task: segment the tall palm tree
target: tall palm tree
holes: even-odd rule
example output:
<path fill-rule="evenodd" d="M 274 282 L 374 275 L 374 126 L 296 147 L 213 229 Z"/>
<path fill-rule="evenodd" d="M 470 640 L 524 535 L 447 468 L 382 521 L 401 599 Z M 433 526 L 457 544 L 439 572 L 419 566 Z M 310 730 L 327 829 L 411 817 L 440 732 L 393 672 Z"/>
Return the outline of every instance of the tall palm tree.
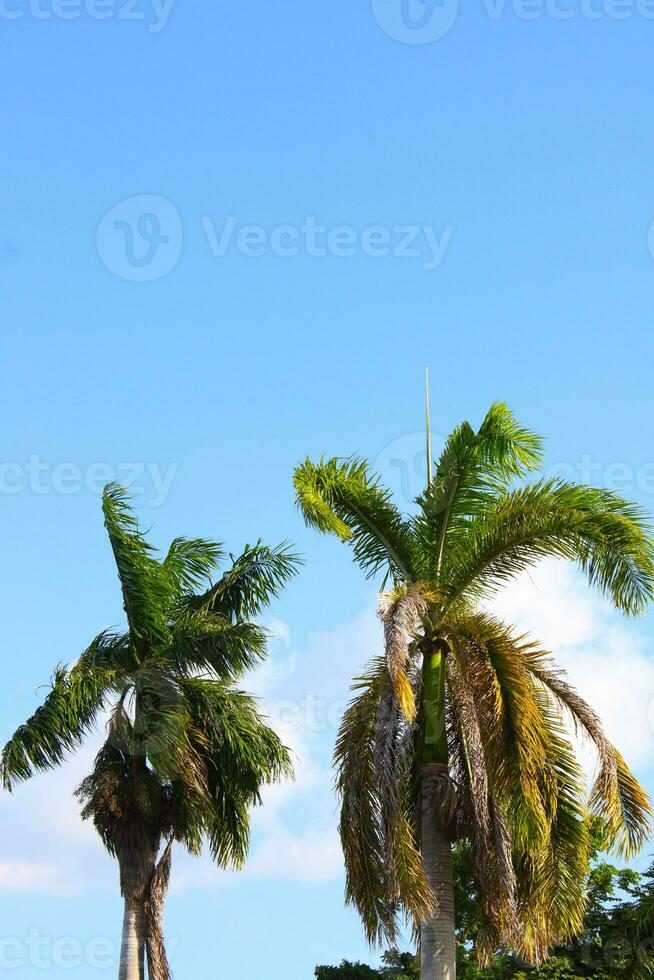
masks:
<path fill-rule="evenodd" d="M 331 459 L 299 465 L 294 476 L 297 500 L 307 524 L 352 544 L 354 559 L 369 577 L 384 575 L 380 605 L 386 651 L 354 685 L 355 696 L 344 715 L 335 750 L 338 789 L 342 799 L 340 830 L 347 871 L 346 898 L 357 907 L 370 942 L 395 941 L 399 913 L 408 914 L 420 932 L 422 980 L 451 980 L 455 975 L 455 922 L 451 850 L 453 838 L 469 839 L 475 848 L 477 882 L 485 919 L 477 948 L 482 964 L 494 948 L 511 945 L 529 962 L 541 962 L 550 945 L 581 930 L 589 849 L 588 817 L 596 814 L 604 821 L 608 846 L 625 855 L 638 849 L 649 830 L 650 803 L 618 751 L 607 741 L 596 713 L 571 688 L 538 644 L 485 611 L 485 601 L 519 574 L 547 555 L 572 560 L 626 615 L 640 612 L 654 591 L 654 550 L 642 511 L 608 491 L 550 479 L 522 482 L 541 463 L 541 439 L 520 425 L 504 404 L 493 404 L 477 433 L 465 422 L 449 436 L 434 475 L 410 516 L 402 516 L 365 461 Z M 569 719 L 594 742 L 599 758 L 597 778 L 588 796 L 565 721 Z"/>
<path fill-rule="evenodd" d="M 107 735 L 91 773 L 78 790 L 85 818 L 92 819 L 107 849 L 118 860 L 124 913 L 119 980 L 143 980 L 146 951 L 150 980 L 167 980 L 170 974 L 161 931 L 162 906 L 169 876 L 172 844 L 177 841 L 193 854 L 199 854 L 204 839 L 219 867 L 241 867 L 249 846 L 249 807 L 260 802 L 261 786 L 293 774 L 288 751 L 260 715 L 255 700 L 235 686 L 237 679 L 265 657 L 266 632 L 254 619 L 297 570 L 298 559 L 285 544 L 271 550 L 260 542 L 234 557 L 214 585 L 210 578 L 224 556 L 220 546 L 205 540 L 177 538 L 160 561 L 139 528 L 122 488 L 109 484 L 103 495 L 104 520 L 120 578 L 127 628 L 125 632 L 103 631 L 70 669 L 58 667 L 45 701 L 5 746 L 0 761 L 2 777 L 6 790 L 38 771 L 57 767 L 89 734 L 102 710 L 110 710 Z"/>

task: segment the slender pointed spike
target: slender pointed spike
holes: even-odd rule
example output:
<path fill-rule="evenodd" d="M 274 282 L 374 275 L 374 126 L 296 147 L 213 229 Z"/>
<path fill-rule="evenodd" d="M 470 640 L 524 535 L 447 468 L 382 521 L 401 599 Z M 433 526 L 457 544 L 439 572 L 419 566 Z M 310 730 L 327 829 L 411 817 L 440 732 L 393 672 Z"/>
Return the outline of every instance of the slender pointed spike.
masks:
<path fill-rule="evenodd" d="M 431 486 L 432 480 L 431 436 L 430 423 L 429 390 L 429 369 L 427 366 L 426 371 L 426 442 L 427 464 L 427 483 L 428 487 Z"/>

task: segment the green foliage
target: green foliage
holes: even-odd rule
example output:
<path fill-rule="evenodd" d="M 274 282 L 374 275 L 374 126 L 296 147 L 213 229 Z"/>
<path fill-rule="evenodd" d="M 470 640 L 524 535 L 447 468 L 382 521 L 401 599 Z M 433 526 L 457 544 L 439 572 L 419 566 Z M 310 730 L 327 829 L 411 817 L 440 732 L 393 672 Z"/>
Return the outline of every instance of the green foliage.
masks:
<path fill-rule="evenodd" d="M 457 980 L 645 980 L 654 976 L 654 966 L 647 956 L 654 944 L 641 930 L 642 914 L 649 914 L 654 896 L 654 870 L 641 874 L 630 869 L 620 869 L 605 860 L 595 860 L 584 883 L 587 901 L 583 927 L 579 935 L 551 951 L 551 955 L 540 967 L 524 965 L 513 953 L 495 952 L 485 969 L 479 966 L 475 948 L 483 928 L 483 917 L 475 882 L 474 854 L 470 844 L 458 844 L 454 853 L 457 912 Z M 378 969 L 344 960 L 339 967 L 316 967 L 315 975 L 320 980 L 419 980 L 416 955 L 392 950 L 384 955 L 384 965 Z M 602 833 L 598 823 L 592 827 L 593 847 L 601 846 Z"/>
<path fill-rule="evenodd" d="M 201 539 L 175 538 L 163 560 L 145 539 L 122 488 L 109 484 L 103 496 L 104 520 L 119 576 L 128 628 L 124 634 L 101 633 L 70 669 L 58 668 L 44 703 L 4 747 L 0 761 L 2 780 L 8 790 L 37 771 L 60 765 L 93 728 L 101 709 L 112 710 L 107 740 L 96 759 L 94 770 L 78 789 L 85 817 L 93 820 L 107 849 L 126 867 L 144 860 L 143 875 L 156 854 L 160 837 L 173 837 L 196 854 L 207 839 L 214 860 L 221 866 L 242 866 L 249 844 L 249 810 L 260 801 L 261 786 L 293 773 L 289 753 L 260 714 L 255 700 L 235 686 L 240 677 L 266 655 L 266 633 L 254 618 L 298 570 L 299 558 L 284 544 L 273 550 L 259 542 L 231 560 L 214 585 L 210 579 L 225 557 L 221 546 Z M 132 879 L 123 881 L 124 890 L 136 887 Z"/>
<path fill-rule="evenodd" d="M 345 960 L 338 966 L 317 966 L 314 972 L 317 980 L 419 980 L 419 970 L 416 955 L 407 952 L 401 953 L 394 948 L 384 953 L 382 960 L 382 966 L 376 969 L 359 962 L 355 963 Z"/>
<path fill-rule="evenodd" d="M 344 715 L 335 750 L 337 785 L 342 801 L 340 830 L 346 865 L 346 897 L 360 913 L 369 941 L 394 945 L 403 913 L 418 927 L 433 911 L 434 899 L 421 866 L 415 803 L 420 783 L 420 759 L 428 726 L 446 732 L 449 773 L 457 790 L 456 836 L 471 848 L 475 887 L 479 900 L 477 951 L 482 961 L 499 948 L 513 948 L 530 963 L 540 963 L 553 945 L 566 943 L 583 928 L 583 890 L 590 854 L 589 820 L 602 819 L 608 846 L 623 857 L 638 851 L 650 832 L 650 801 L 617 750 L 607 740 L 597 716 L 557 672 L 548 653 L 504 623 L 480 611 L 482 603 L 545 556 L 569 559 L 625 614 L 638 614 L 654 594 L 654 549 L 649 522 L 642 510 L 609 491 L 555 480 L 526 480 L 540 467 L 541 439 L 518 423 L 505 404 L 492 405 L 477 432 L 466 421 L 452 432 L 414 515 L 403 517 L 364 460 L 335 458 L 303 462 L 294 473 L 296 501 L 308 525 L 345 541 L 366 576 L 381 576 L 380 614 L 384 627 L 385 660 L 376 660 L 353 688 L 354 699 Z M 589 795 L 565 727 L 568 716 L 595 744 L 601 764 Z M 432 653 L 445 654 L 445 686 L 425 684 L 423 664 Z"/>

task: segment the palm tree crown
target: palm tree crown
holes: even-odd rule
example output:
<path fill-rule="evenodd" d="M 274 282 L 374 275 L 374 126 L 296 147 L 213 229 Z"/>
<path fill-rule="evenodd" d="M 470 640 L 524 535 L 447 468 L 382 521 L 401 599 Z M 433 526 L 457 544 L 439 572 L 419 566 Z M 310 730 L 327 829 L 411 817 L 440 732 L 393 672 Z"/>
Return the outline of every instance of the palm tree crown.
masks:
<path fill-rule="evenodd" d="M 249 848 L 249 808 L 260 801 L 261 786 L 293 773 L 288 751 L 260 715 L 255 700 L 234 685 L 238 678 L 265 656 L 266 634 L 255 618 L 297 570 L 298 559 L 285 544 L 271 550 L 260 542 L 234 557 L 214 585 L 209 580 L 225 556 L 220 546 L 204 540 L 177 538 L 160 561 L 141 532 L 122 488 L 109 484 L 102 499 L 105 523 L 120 579 L 127 627 L 125 632 L 103 631 L 71 668 L 57 668 L 46 700 L 5 746 L 0 761 L 3 784 L 8 791 L 37 771 L 53 768 L 84 741 L 102 710 L 110 709 L 107 738 L 98 755 L 92 772 L 79 789 L 84 816 L 93 819 L 106 847 L 119 861 L 123 896 L 146 904 L 149 973 L 158 980 L 169 975 L 158 922 L 170 865 L 170 843 L 178 841 L 196 855 L 205 839 L 218 866 L 241 866 Z M 163 839 L 169 843 L 157 868 L 155 862 Z"/>
<path fill-rule="evenodd" d="M 456 836 L 469 839 L 475 847 L 477 882 L 484 912 L 484 928 L 479 944 L 480 959 L 502 944 L 513 946 L 529 961 L 540 961 L 551 944 L 581 929 L 589 848 L 589 818 L 594 815 L 603 819 L 608 846 L 625 855 L 637 850 L 649 832 L 649 801 L 617 750 L 607 741 L 595 712 L 570 688 L 542 648 L 484 610 L 484 603 L 512 579 L 546 555 L 570 559 L 626 614 L 638 614 L 654 593 L 654 552 L 643 512 L 609 491 L 551 479 L 522 482 L 540 466 L 541 439 L 520 425 L 504 404 L 493 404 L 477 433 L 465 422 L 449 436 L 431 482 L 417 501 L 416 514 L 402 516 L 363 459 L 305 461 L 295 472 L 296 497 L 307 524 L 351 543 L 354 557 L 369 577 L 384 575 L 379 611 L 384 626 L 385 652 L 354 685 L 355 696 L 343 718 L 335 752 L 342 809 L 340 829 L 347 870 L 347 896 L 360 912 L 370 941 L 394 941 L 399 913 L 407 913 L 418 926 L 434 913 L 434 893 L 422 862 L 419 796 L 422 766 L 432 764 L 449 770 L 453 791 L 440 797 L 443 827 L 453 811 Z M 589 796 L 570 740 L 568 718 L 595 743 L 599 759 L 597 776 Z"/>

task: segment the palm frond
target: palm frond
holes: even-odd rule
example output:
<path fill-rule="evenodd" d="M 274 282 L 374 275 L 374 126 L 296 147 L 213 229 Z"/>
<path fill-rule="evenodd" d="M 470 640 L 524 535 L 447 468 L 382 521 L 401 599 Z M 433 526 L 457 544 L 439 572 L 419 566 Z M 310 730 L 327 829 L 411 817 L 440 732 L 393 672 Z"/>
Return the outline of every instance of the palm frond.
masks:
<path fill-rule="evenodd" d="M 0 760 L 3 786 L 9 791 L 18 783 L 31 777 L 35 771 L 44 771 L 54 768 L 62 762 L 67 752 L 76 749 L 92 729 L 97 716 L 120 671 L 114 664 L 114 653 L 118 651 L 118 661 L 124 654 L 124 638 L 105 631 L 97 637 L 72 669 L 58 667 L 52 678 L 51 689 L 44 702 L 24 724 L 20 726 L 4 748 Z"/>
<path fill-rule="evenodd" d="M 286 541 L 272 549 L 259 541 L 253 546 L 247 546 L 239 557 L 232 556 L 232 565 L 216 583 L 202 595 L 193 598 L 190 602 L 191 608 L 216 613 L 231 620 L 258 616 L 268 604 L 279 595 L 285 586 L 297 573 L 302 560 Z"/>
<path fill-rule="evenodd" d="M 557 799 L 555 812 L 546 842 L 538 851 L 516 853 L 520 924 L 516 949 L 526 962 L 537 965 L 544 961 L 552 945 L 565 943 L 583 930 L 586 896 L 585 891 L 590 859 L 590 831 L 584 799 L 583 777 L 558 715 L 548 707 L 544 707 L 550 723 L 552 759 L 557 773 Z"/>
<path fill-rule="evenodd" d="M 524 663 L 521 651 L 516 645 L 511 631 L 493 617 L 478 613 L 463 617 L 452 625 L 454 642 L 459 657 L 473 690 L 482 730 L 493 793 L 500 807 L 505 811 L 515 846 L 524 851 L 537 848 L 547 834 L 555 804 L 556 778 L 549 753 L 549 732 L 538 695 L 538 689 Z"/>
<path fill-rule="evenodd" d="M 423 617 L 427 614 L 429 607 L 428 601 L 417 583 L 406 588 L 380 594 L 378 608 L 384 630 L 386 665 L 397 700 L 408 722 L 412 723 L 416 716 L 416 706 L 411 685 L 407 676 L 411 656 L 410 646 L 414 642 Z"/>
<path fill-rule="evenodd" d="M 456 540 L 473 516 L 481 516 L 496 502 L 498 495 L 506 491 L 511 481 L 539 467 L 542 455 L 541 437 L 520 425 L 504 403 L 495 403 L 491 407 L 477 433 L 466 421 L 456 428 L 448 439 L 437 466 L 435 477 L 425 492 L 418 500 L 422 510 L 413 523 L 423 554 L 422 574 L 440 581 L 444 558 L 452 539 Z"/>
<path fill-rule="evenodd" d="M 448 741 L 451 753 L 450 771 L 458 790 L 457 834 L 459 838 L 467 837 L 473 844 L 475 874 L 478 886 L 482 920 L 482 936 L 477 945 L 477 953 L 480 960 L 502 945 L 511 945 L 517 922 L 516 898 L 517 886 L 512 857 L 512 841 L 506 822 L 490 791 L 490 780 L 482 731 L 472 689 L 467 679 L 465 669 L 454 651 L 447 661 L 448 697 Z"/>
<path fill-rule="evenodd" d="M 129 505 L 129 496 L 126 490 L 116 484 L 107 484 L 103 494 L 102 502 L 105 524 L 114 556 L 122 589 L 124 607 L 134 647 L 144 651 L 167 640 L 167 621 L 171 598 L 168 578 L 159 562 L 154 557 L 154 550 L 146 540 Z"/>
<path fill-rule="evenodd" d="M 391 502 L 391 493 L 380 486 L 378 477 L 370 472 L 366 461 L 357 459 L 343 460 L 335 458 L 315 464 L 308 459 L 295 469 L 294 482 L 297 503 L 307 524 L 324 533 L 332 533 L 352 544 L 355 561 L 362 567 L 368 577 L 372 577 L 382 570 L 389 572 L 395 581 L 410 581 L 412 577 L 412 536 L 409 524 Z"/>
<path fill-rule="evenodd" d="M 562 673 L 553 668 L 550 655 L 534 644 L 523 642 L 522 653 L 528 669 L 570 715 L 576 727 L 589 737 L 597 749 L 599 761 L 599 771 L 592 790 L 589 808 L 604 822 L 608 845 L 620 856 L 628 858 L 634 855 L 644 844 L 652 830 L 652 811 L 648 797 L 631 772 L 622 756 L 606 737 L 600 720 L 595 712 L 566 681 Z"/>
<path fill-rule="evenodd" d="M 649 526 L 641 509 L 623 500 L 609 491 L 547 479 L 506 494 L 480 520 L 470 522 L 465 533 L 449 552 L 441 586 L 451 605 L 461 599 L 476 600 L 493 593 L 543 557 L 558 557 L 575 561 L 587 575 L 589 582 L 611 598 L 615 605 L 626 613 L 637 614 L 654 594 L 654 553 Z"/>
<path fill-rule="evenodd" d="M 425 876 L 411 818 L 413 807 L 410 790 L 412 767 L 412 755 L 406 742 L 406 729 L 388 675 L 384 658 L 372 662 L 366 674 L 352 685 L 355 696 L 344 714 L 338 736 L 334 755 L 337 774 L 337 790 L 342 801 L 340 832 L 346 867 L 346 900 L 356 907 L 362 919 L 368 940 L 373 944 L 392 943 L 397 936 L 397 918 L 401 908 L 418 923 L 427 916 L 433 905 L 433 895 Z"/>
<path fill-rule="evenodd" d="M 173 540 L 162 563 L 163 568 L 170 578 L 173 591 L 181 596 L 190 595 L 207 584 L 224 554 L 221 544 L 201 539 L 191 539 L 180 537 Z"/>
<path fill-rule="evenodd" d="M 184 674 L 200 671 L 209 671 L 221 680 L 236 679 L 246 671 L 252 669 L 259 664 L 265 655 L 267 636 L 265 629 L 254 622 L 240 619 L 234 623 L 219 615 L 201 609 L 195 612 L 181 614 L 174 622 L 170 646 L 166 653 L 166 659 L 174 668 Z"/>
<path fill-rule="evenodd" d="M 203 835 L 207 837 L 213 859 L 222 867 L 241 867 L 247 854 L 250 829 L 249 808 L 261 802 L 261 791 L 263 786 L 293 775 L 293 769 L 290 754 L 274 731 L 266 725 L 252 697 L 230 685 L 193 678 L 184 678 L 180 685 L 191 717 L 190 736 L 194 749 L 203 766 L 203 784 L 201 792 L 185 793 L 177 799 L 177 813 L 183 808 L 182 825 L 190 840 Z"/>

